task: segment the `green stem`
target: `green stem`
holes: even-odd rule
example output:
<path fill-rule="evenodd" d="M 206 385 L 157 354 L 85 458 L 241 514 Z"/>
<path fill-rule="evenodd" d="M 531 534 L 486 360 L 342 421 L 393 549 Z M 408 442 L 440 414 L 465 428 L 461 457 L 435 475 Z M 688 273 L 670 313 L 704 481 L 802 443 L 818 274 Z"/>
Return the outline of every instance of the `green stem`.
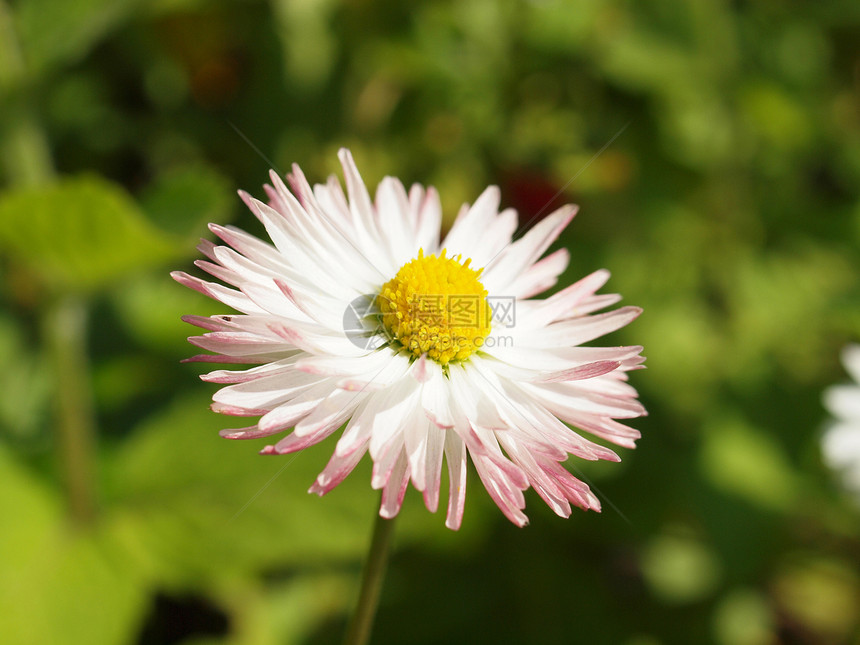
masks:
<path fill-rule="evenodd" d="M 59 452 L 65 479 L 70 514 L 73 522 L 79 526 L 89 524 L 95 518 L 94 488 L 93 481 L 95 438 L 90 377 L 86 348 L 87 309 L 83 302 L 71 295 L 56 301 L 45 315 L 45 334 L 56 383 L 56 421 Z"/>
<path fill-rule="evenodd" d="M 364 567 L 358 603 L 347 630 L 343 645 L 364 645 L 368 643 L 378 605 L 380 593 L 387 565 L 394 524 L 394 520 L 385 519 L 377 514 L 375 521 L 369 553 Z"/>

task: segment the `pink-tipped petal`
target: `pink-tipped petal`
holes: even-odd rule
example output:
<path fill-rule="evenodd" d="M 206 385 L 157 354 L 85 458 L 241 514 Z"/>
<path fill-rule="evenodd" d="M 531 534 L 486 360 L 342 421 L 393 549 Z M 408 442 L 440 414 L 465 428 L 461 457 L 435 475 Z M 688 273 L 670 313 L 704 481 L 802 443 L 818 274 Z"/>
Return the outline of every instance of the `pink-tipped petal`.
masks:
<path fill-rule="evenodd" d="M 446 525 L 449 529 L 458 530 L 461 526 L 464 510 L 466 486 L 466 475 L 467 467 L 465 446 L 462 440 L 454 432 L 447 432 L 444 449 L 449 472 L 449 493 L 448 510 L 446 518 Z"/>
<path fill-rule="evenodd" d="M 331 491 L 349 475 L 364 455 L 366 451 L 367 444 L 358 447 L 348 455 L 344 456 L 333 455 L 325 468 L 307 492 L 314 493 L 321 496 Z"/>
<path fill-rule="evenodd" d="M 380 514 L 383 518 L 390 519 L 396 516 L 401 508 L 410 477 L 409 466 L 405 453 L 401 452 L 399 457 L 383 490 L 380 510 Z"/>

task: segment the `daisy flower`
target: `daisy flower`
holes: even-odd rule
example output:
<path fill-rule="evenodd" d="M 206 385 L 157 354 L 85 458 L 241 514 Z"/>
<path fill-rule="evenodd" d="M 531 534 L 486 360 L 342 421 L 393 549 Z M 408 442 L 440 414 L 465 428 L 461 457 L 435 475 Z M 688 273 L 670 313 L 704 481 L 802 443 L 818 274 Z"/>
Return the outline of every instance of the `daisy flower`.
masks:
<path fill-rule="evenodd" d="M 860 499 L 860 384 L 860 345 L 849 345 L 842 351 L 842 362 L 854 382 L 853 384 L 832 386 L 824 392 L 824 405 L 835 418 L 822 436 L 822 456 L 828 466 L 842 474 L 844 485 Z"/>
<path fill-rule="evenodd" d="M 248 427 L 221 431 L 229 439 L 253 439 L 288 433 L 261 451 L 265 454 L 295 453 L 340 431 L 331 459 L 309 490 L 322 496 L 344 480 L 368 451 L 373 462 L 371 487 L 382 490 L 381 516 L 389 519 L 397 514 L 410 481 L 432 513 L 438 508 L 443 459 L 448 471 L 447 527 L 458 529 L 463 516 L 468 458 L 495 504 L 518 527 L 526 524 L 524 491 L 531 486 L 559 516 L 568 517 L 573 506 L 599 511 L 600 503 L 586 485 L 561 466 L 570 453 L 582 459 L 620 461 L 615 451 L 580 434 L 572 426 L 606 442 L 632 449 L 640 433 L 618 421 L 646 414 L 626 373 L 642 365 L 641 347 L 581 346 L 630 323 L 641 311 L 633 306 L 595 314 L 621 299 L 615 294 L 596 294 L 610 276 L 602 269 L 542 300 L 533 297 L 555 284 L 570 259 L 564 248 L 542 257 L 577 212 L 568 205 L 547 216 L 513 242 L 519 218 L 513 209 L 499 210 L 500 192 L 489 186 L 472 205 L 464 205 L 444 240 L 440 239 L 441 207 L 437 191 L 416 184 L 407 192 L 399 180 L 386 176 L 371 199 L 348 150 L 340 150 L 347 194 L 335 177 L 312 188 L 297 165 L 287 177 L 290 188 L 273 172 L 266 188 L 267 204 L 241 191 L 240 196 L 264 226 L 271 243 L 231 226 L 209 226 L 224 245 L 202 240 L 199 250 L 208 258 L 195 264 L 221 282 L 208 282 L 180 271 L 172 274 L 175 279 L 241 313 L 184 319 L 206 331 L 189 342 L 209 352 L 188 360 L 256 365 L 244 370 L 215 370 L 201 378 L 224 386 L 213 395 L 215 412 L 259 419 Z"/>

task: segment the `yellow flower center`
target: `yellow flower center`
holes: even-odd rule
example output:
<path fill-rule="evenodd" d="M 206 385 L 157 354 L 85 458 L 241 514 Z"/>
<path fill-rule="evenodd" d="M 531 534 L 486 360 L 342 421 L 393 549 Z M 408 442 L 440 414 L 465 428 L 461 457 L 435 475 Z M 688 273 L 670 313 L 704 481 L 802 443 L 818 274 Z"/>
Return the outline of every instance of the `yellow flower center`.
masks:
<path fill-rule="evenodd" d="M 479 280 L 481 271 L 469 268 L 471 258 L 461 263 L 461 256 L 446 258 L 444 248 L 439 257 L 435 255 L 424 256 L 422 249 L 416 258 L 403 265 L 394 277 L 383 286 L 377 300 L 384 326 L 390 336 L 416 357 L 426 354 L 444 366 L 452 360 L 464 360 L 481 347 L 491 330 L 491 313 L 487 298 L 488 293 Z"/>

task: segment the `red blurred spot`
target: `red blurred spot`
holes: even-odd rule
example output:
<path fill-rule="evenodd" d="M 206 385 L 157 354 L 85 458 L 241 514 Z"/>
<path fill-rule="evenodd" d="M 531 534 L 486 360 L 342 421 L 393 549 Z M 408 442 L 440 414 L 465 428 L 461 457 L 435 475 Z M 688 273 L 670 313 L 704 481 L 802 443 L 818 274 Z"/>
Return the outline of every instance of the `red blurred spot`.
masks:
<path fill-rule="evenodd" d="M 501 173 L 501 189 L 504 205 L 515 208 L 519 213 L 521 225 L 532 225 L 558 208 L 572 201 L 570 194 L 559 185 L 549 179 L 543 172 L 528 168 L 505 169 Z"/>

